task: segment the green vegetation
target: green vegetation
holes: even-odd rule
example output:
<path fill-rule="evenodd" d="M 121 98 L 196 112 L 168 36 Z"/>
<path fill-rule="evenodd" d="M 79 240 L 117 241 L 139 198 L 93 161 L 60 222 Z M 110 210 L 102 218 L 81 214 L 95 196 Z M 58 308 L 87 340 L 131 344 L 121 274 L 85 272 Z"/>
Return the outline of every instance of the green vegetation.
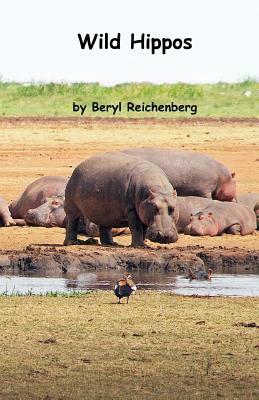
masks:
<path fill-rule="evenodd" d="M 138 292 L 130 298 L 129 304 L 118 305 L 112 292 L 94 292 L 82 297 L 0 297 L 1 346 L 0 375 L 1 399 L 92 399 L 123 399 L 163 399 L 259 399 L 259 341 L 257 328 L 240 326 L 240 322 L 258 322 L 259 306 L 259 298 L 202 298 L 174 296 L 168 293 L 150 292 Z"/>
<path fill-rule="evenodd" d="M 104 104 L 114 104 L 120 101 L 125 105 L 128 101 L 139 104 L 154 102 L 158 104 L 170 104 L 173 100 L 174 104 L 197 104 L 198 108 L 197 114 L 191 117 L 259 117 L 259 81 L 248 79 L 242 82 L 230 84 L 225 83 L 209 84 L 187 84 L 183 83 L 171 84 L 132 83 L 116 85 L 112 87 L 106 87 L 96 83 L 83 83 L 63 84 L 51 83 L 43 84 L 37 83 L 21 84 L 13 82 L 6 82 L 0 81 L 0 116 L 79 116 L 79 113 L 72 113 L 72 102 L 90 105 L 94 101 Z M 117 113 L 116 116 L 129 117 L 158 117 L 162 118 L 181 117 L 190 117 L 190 110 L 186 112 L 127 112 L 124 107 L 121 113 Z M 83 116 L 112 116 L 112 112 L 92 112 L 88 110 Z"/>

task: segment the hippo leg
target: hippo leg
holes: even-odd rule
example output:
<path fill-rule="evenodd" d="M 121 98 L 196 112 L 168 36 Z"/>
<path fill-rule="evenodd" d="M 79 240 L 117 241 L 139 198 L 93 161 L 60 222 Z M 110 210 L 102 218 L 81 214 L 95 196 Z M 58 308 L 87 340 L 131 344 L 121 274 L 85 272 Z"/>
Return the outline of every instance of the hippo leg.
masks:
<path fill-rule="evenodd" d="M 131 246 L 134 247 L 143 247 L 145 246 L 144 239 L 144 232 L 143 225 L 138 216 L 135 210 L 131 210 L 128 214 L 128 222 L 129 226 L 132 236 L 132 241 Z"/>
<path fill-rule="evenodd" d="M 99 226 L 100 238 L 101 244 L 104 245 L 109 245 L 113 246 L 117 244 L 113 241 L 112 230 L 113 229 L 109 228 L 103 226 Z"/>
<path fill-rule="evenodd" d="M 145 238 L 147 230 L 147 226 L 143 225 L 142 224 L 143 230 L 143 240 L 145 240 Z"/>
<path fill-rule="evenodd" d="M 225 233 L 230 234 L 236 235 L 240 234 L 241 228 L 239 224 L 235 224 L 225 230 Z"/>
<path fill-rule="evenodd" d="M 76 218 L 71 215 L 67 215 L 66 226 L 66 236 L 64 242 L 64 246 L 76 244 L 81 244 L 82 241 L 78 241 L 77 239 L 78 227 L 79 221 L 79 217 Z"/>
<path fill-rule="evenodd" d="M 18 226 L 26 226 L 27 225 L 25 220 L 23 219 L 14 219 L 15 224 Z"/>
<path fill-rule="evenodd" d="M 5 227 L 8 227 L 16 225 L 15 220 L 14 222 L 13 218 L 10 217 L 5 219 L 4 217 L 3 222 Z"/>

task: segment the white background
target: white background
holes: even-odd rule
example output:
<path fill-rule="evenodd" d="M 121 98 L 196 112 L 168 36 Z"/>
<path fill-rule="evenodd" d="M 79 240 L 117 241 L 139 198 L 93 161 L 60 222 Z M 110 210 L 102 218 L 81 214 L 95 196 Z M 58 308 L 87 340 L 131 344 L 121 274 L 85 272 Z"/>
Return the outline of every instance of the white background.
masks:
<path fill-rule="evenodd" d="M 248 77 L 259 78 L 259 0 L 177 0 L 148 1 L 144 0 L 104 0 L 100 1 L 76 0 L 72 1 L 56 0 L 6 0 L 1 2 L 0 45 L 0 74 L 4 80 L 29 81 L 74 81 L 99 82 L 107 85 L 132 81 L 173 82 L 179 81 L 196 82 L 237 81 Z M 136 34 L 147 33 L 160 37 L 192 37 L 194 47 L 190 50 L 171 50 L 165 55 L 151 55 L 148 51 L 130 50 L 129 37 L 131 32 Z M 113 34 L 122 33 L 122 43 L 121 50 L 87 51 L 80 48 L 77 33 L 105 33 Z"/>

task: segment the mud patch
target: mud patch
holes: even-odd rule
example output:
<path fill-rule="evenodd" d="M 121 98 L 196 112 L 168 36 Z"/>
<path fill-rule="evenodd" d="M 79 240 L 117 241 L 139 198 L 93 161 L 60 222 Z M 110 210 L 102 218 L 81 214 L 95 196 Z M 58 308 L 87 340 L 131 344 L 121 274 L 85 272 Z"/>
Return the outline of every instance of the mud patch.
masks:
<path fill-rule="evenodd" d="M 84 249 L 67 250 L 63 248 L 53 247 L 39 247 L 29 246 L 23 251 L 0 251 L 0 272 L 5 273 L 17 274 L 30 273 L 45 276 L 56 276 L 73 275 L 80 272 L 106 269 L 117 270 L 125 270 L 133 272 L 137 270 L 150 271 L 160 270 L 173 272 L 177 275 L 185 274 L 189 267 L 207 269 L 211 267 L 214 273 L 259 273 L 259 251 L 248 250 L 235 248 L 229 249 L 221 247 L 217 247 L 210 249 L 205 249 L 199 246 L 177 247 L 173 249 L 135 249 L 122 247 L 116 248 L 96 248 L 96 246 L 88 246 Z"/>
<path fill-rule="evenodd" d="M 143 125 L 141 124 L 150 125 L 176 126 L 189 125 L 193 126 L 196 125 L 207 125 L 209 124 L 218 126 L 221 125 L 246 125 L 250 126 L 257 125 L 259 120 L 258 118 L 219 117 L 203 117 L 171 118 L 157 118 L 153 117 L 149 118 L 145 118 L 109 117 L 49 117 L 36 116 L 32 117 L 0 117 L 0 127 L 3 128 L 26 127 L 32 127 L 30 126 L 59 128 L 84 127 L 91 128 L 96 125 L 103 125 L 111 127 L 122 126 Z"/>

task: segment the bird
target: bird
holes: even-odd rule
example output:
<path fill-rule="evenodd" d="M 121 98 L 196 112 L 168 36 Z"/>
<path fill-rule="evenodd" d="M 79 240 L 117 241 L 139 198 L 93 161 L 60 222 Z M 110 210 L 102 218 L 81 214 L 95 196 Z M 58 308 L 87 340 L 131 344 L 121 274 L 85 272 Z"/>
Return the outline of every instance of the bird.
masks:
<path fill-rule="evenodd" d="M 127 299 L 127 305 L 131 294 L 137 290 L 137 288 L 132 279 L 132 276 L 130 275 L 124 275 L 122 279 L 121 279 L 115 284 L 114 291 L 115 294 L 118 298 L 118 304 L 120 304 L 120 300 L 124 297 L 128 298 Z"/>
<path fill-rule="evenodd" d="M 202 270 L 195 270 L 193 271 L 190 267 L 188 270 L 188 278 L 191 280 L 195 279 L 200 280 L 211 280 L 212 270 L 213 269 L 209 269 L 208 272 L 206 272 Z"/>

